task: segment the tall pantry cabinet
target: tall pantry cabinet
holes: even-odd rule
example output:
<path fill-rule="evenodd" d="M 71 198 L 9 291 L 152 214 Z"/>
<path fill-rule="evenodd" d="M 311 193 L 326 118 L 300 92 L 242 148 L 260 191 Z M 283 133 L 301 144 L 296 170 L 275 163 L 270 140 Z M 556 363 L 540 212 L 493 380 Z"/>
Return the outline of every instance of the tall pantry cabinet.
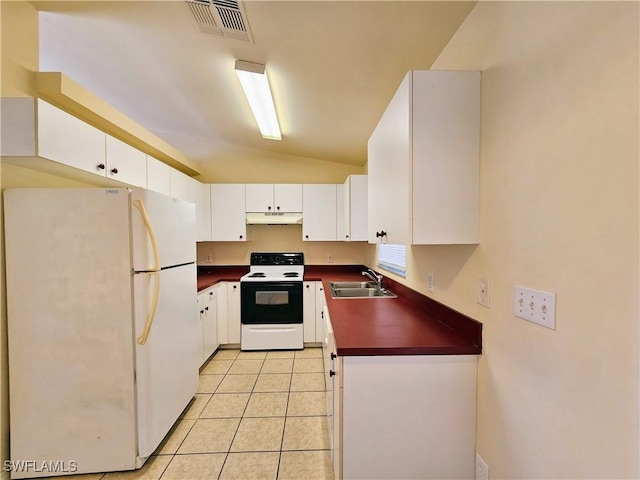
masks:
<path fill-rule="evenodd" d="M 478 242 L 479 193 L 480 76 L 480 72 L 466 71 L 410 71 L 404 78 L 368 141 L 368 215 L 369 219 L 368 236 L 370 243 L 384 242 L 406 244 L 472 244 Z"/>

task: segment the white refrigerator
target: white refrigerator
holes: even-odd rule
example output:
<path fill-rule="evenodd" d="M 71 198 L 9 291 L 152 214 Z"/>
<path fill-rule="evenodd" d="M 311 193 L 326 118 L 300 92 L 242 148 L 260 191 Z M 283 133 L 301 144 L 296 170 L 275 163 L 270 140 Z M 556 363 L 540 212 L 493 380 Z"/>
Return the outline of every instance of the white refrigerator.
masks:
<path fill-rule="evenodd" d="M 158 446 L 198 389 L 195 211 L 194 204 L 141 189 L 86 189 L 7 189 L 4 196 L 10 395 L 10 433 L 12 479 L 69 474 L 139 469 Z"/>

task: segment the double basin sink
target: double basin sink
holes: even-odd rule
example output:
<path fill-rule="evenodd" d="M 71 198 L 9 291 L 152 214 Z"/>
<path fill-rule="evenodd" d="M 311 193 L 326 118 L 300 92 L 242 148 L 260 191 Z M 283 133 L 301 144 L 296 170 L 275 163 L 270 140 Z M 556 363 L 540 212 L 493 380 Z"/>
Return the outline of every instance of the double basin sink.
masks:
<path fill-rule="evenodd" d="M 330 289 L 332 298 L 394 298 L 398 296 L 388 290 L 381 288 L 374 282 L 329 282 Z"/>

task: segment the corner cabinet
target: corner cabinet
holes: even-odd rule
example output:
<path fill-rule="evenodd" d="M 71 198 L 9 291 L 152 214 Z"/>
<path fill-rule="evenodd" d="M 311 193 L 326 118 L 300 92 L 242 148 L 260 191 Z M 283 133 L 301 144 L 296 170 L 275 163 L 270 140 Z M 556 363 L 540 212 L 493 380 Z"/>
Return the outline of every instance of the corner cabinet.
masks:
<path fill-rule="evenodd" d="M 478 242 L 479 196 L 480 72 L 466 71 L 410 71 L 403 80 L 384 113 L 368 142 L 368 239 L 370 243 L 384 242 L 406 244 L 473 244 Z"/>

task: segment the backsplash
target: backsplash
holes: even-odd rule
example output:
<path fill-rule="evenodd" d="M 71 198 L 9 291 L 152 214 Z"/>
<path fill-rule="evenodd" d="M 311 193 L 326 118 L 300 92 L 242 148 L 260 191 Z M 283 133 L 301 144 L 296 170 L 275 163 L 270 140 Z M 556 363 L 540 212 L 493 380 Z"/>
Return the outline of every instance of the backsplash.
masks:
<path fill-rule="evenodd" d="M 197 244 L 197 262 L 199 266 L 214 265 L 249 265 L 250 252 L 303 252 L 305 256 L 305 263 L 312 265 L 336 264 L 340 265 L 357 264 L 368 264 L 375 250 L 375 246 L 364 242 L 306 242 L 302 240 L 302 225 L 247 225 L 247 232 L 248 242 L 201 242 Z M 210 263 L 206 260 L 210 255 Z M 329 261 L 332 255 L 333 261 Z"/>

